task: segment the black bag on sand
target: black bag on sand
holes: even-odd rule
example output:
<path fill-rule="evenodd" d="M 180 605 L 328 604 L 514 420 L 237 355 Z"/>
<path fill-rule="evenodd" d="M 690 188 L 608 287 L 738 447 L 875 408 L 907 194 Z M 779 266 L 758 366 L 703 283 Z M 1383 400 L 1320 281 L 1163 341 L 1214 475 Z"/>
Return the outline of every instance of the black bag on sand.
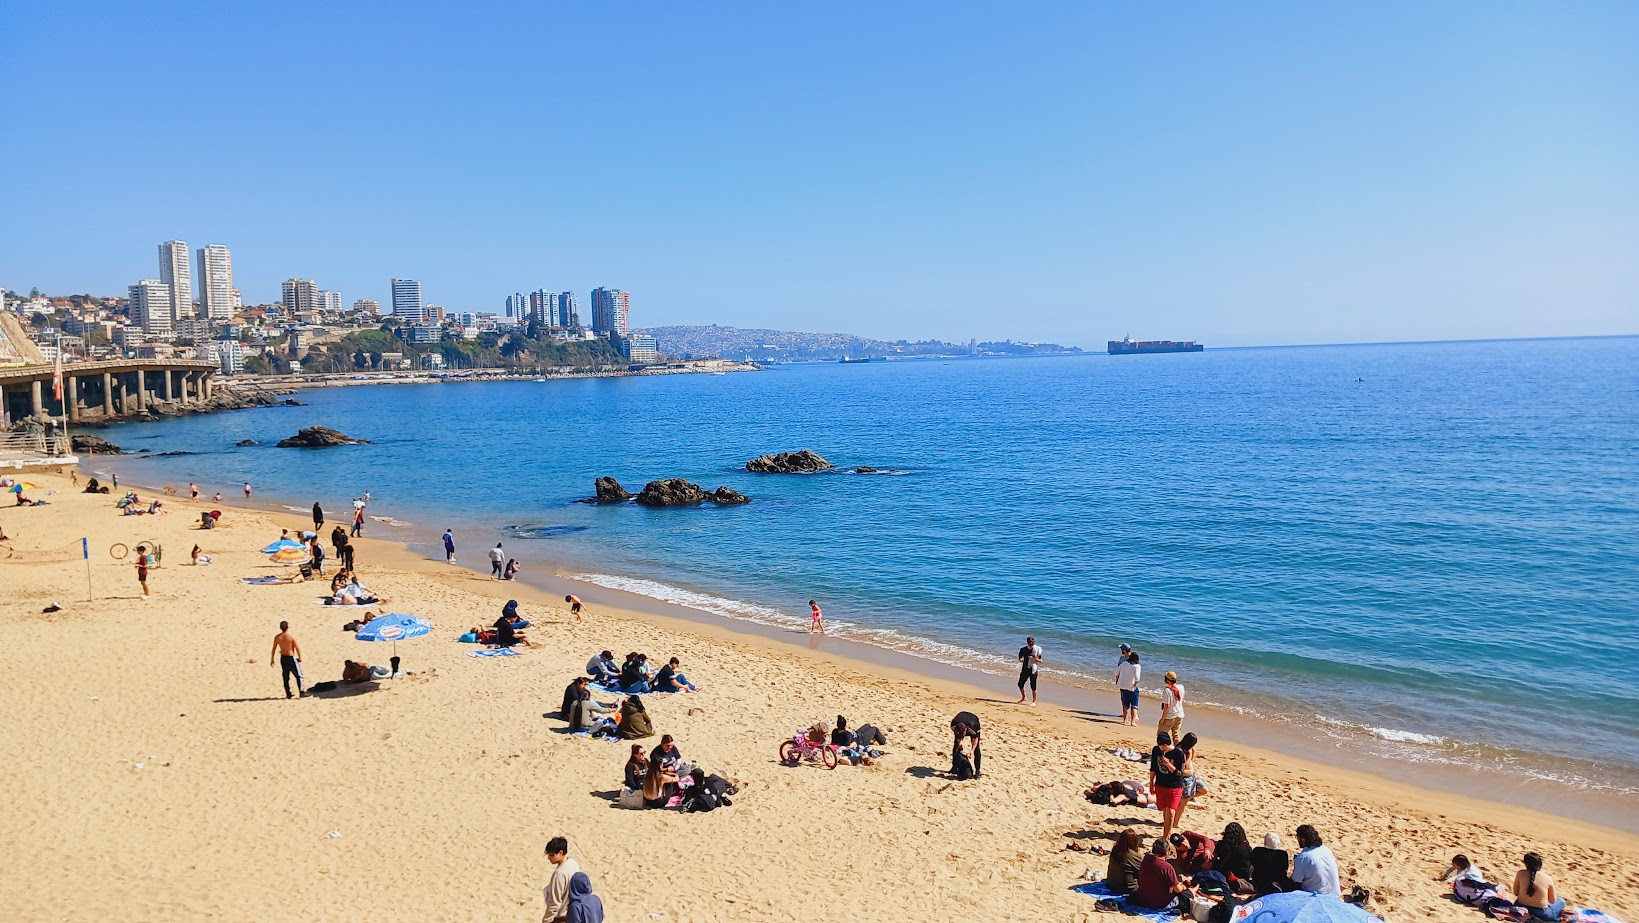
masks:
<path fill-rule="evenodd" d="M 951 773 L 958 781 L 971 780 L 974 776 L 974 771 L 970 758 L 959 749 L 953 749 Z"/>
<path fill-rule="evenodd" d="M 1235 896 L 1228 896 L 1209 910 L 1208 915 L 1208 923 L 1230 923 L 1234 910 L 1242 905 L 1243 901 Z"/>

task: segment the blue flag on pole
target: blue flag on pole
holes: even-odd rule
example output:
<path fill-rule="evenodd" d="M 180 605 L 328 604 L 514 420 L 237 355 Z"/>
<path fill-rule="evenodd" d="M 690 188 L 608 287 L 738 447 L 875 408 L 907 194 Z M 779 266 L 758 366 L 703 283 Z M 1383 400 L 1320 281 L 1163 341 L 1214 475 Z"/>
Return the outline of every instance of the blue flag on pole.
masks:
<path fill-rule="evenodd" d="M 82 558 L 88 560 L 89 556 L 88 542 L 88 538 L 82 537 Z"/>

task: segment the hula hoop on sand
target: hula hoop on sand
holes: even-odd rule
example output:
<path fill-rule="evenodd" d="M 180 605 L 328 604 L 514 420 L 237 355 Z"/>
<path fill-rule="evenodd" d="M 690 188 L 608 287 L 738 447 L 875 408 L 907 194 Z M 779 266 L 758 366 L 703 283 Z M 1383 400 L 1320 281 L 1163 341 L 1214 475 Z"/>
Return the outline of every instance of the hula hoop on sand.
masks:
<path fill-rule="evenodd" d="M 118 560 L 122 560 L 126 558 L 129 553 L 129 547 L 122 543 L 116 543 L 110 547 L 109 552 L 111 558 Z"/>

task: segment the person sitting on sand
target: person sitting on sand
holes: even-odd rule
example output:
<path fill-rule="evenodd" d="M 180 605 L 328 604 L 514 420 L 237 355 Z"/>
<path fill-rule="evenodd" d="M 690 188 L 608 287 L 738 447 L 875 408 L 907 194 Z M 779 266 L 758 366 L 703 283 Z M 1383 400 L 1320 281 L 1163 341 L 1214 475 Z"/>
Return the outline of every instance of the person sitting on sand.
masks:
<path fill-rule="evenodd" d="M 650 762 L 672 770 L 676 772 L 682 762 L 681 753 L 671 734 L 663 735 L 659 744 L 650 754 Z"/>
<path fill-rule="evenodd" d="M 1154 800 L 1142 783 L 1134 780 L 1112 781 L 1086 789 L 1084 795 L 1093 804 L 1110 806 L 1133 805 L 1146 808 L 1153 806 Z"/>
<path fill-rule="evenodd" d="M 1202 834 L 1192 831 L 1174 832 L 1168 839 L 1173 851 L 1173 864 L 1181 877 L 1188 878 L 1211 868 L 1216 848 L 1216 841 Z"/>
<path fill-rule="evenodd" d="M 651 722 L 641 698 L 637 695 L 630 695 L 620 707 L 617 735 L 623 739 L 632 740 L 652 737 L 654 733 Z"/>
<path fill-rule="evenodd" d="M 1543 858 L 1535 852 L 1527 852 L 1523 858 L 1523 868 L 1516 873 L 1513 884 L 1514 902 L 1516 906 L 1527 909 L 1532 919 L 1558 922 L 1568 901 L 1556 894 L 1556 882 L 1552 877 L 1542 872 Z"/>
<path fill-rule="evenodd" d="M 645 808 L 665 807 L 670 798 L 678 791 L 679 779 L 675 771 L 667 769 L 650 759 L 642 788 Z"/>
<path fill-rule="evenodd" d="M 830 735 L 831 746 L 839 748 L 847 748 L 853 746 L 855 739 L 854 733 L 848 730 L 846 718 L 839 714 L 836 719 L 836 724 Z"/>
<path fill-rule="evenodd" d="M 1445 873 L 1435 880 L 1453 884 L 1460 880 L 1467 880 L 1481 882 L 1487 881 L 1483 871 L 1478 863 L 1472 862 L 1465 854 L 1457 854 L 1453 858 Z"/>
<path fill-rule="evenodd" d="M 652 691 L 646 673 L 646 654 L 631 653 L 622 668 L 620 679 L 622 690 L 628 693 L 637 694 L 648 693 Z"/>
<path fill-rule="evenodd" d="M 518 620 L 516 614 L 510 616 L 503 614 L 494 622 L 495 635 L 490 644 L 504 648 L 508 648 L 521 644 L 528 646 L 532 646 L 525 635 L 518 632 L 515 624 Z"/>
<path fill-rule="evenodd" d="M 1106 873 L 1106 885 L 1112 893 L 1122 896 L 1129 896 L 1138 888 L 1138 878 L 1145 854 L 1141 836 L 1133 827 L 1128 827 L 1118 835 L 1110 853 Z"/>
<path fill-rule="evenodd" d="M 352 661 L 347 659 L 344 663 L 344 670 L 341 682 L 349 684 L 356 684 L 366 682 L 375 677 L 369 665 Z"/>
<path fill-rule="evenodd" d="M 624 769 L 624 787 L 629 790 L 641 790 L 649 767 L 649 761 L 642 744 L 632 744 L 629 757 Z"/>
<path fill-rule="evenodd" d="M 674 656 L 657 673 L 653 682 L 653 690 L 657 692 L 677 693 L 698 691 L 697 687 L 689 681 L 687 677 L 680 672 L 680 660 Z"/>
<path fill-rule="evenodd" d="M 565 690 L 560 712 L 563 719 L 567 721 L 571 732 L 578 732 L 592 725 L 600 715 L 613 712 L 615 707 L 596 702 L 592 697 L 588 677 L 581 676 L 574 678 Z"/>
<path fill-rule="evenodd" d="M 1272 831 L 1265 835 L 1262 846 L 1252 849 L 1250 857 L 1253 893 L 1259 896 L 1296 890 L 1296 886 L 1289 876 L 1289 854 L 1282 848 L 1280 836 Z"/>
<path fill-rule="evenodd" d="M 1178 905 L 1180 912 L 1187 915 L 1190 898 L 1189 888 L 1180 880 L 1175 868 L 1169 860 L 1169 842 L 1163 838 L 1154 841 L 1149 855 L 1145 856 L 1140 865 L 1137 888 L 1129 899 L 1128 904 L 1154 910 L 1168 910 Z"/>
<path fill-rule="evenodd" d="M 1252 877 L 1251 860 L 1252 849 L 1243 827 L 1239 823 L 1229 822 L 1225 827 L 1216 845 L 1211 869 L 1224 875 L 1231 885 L 1239 889 L 1241 884 L 1250 882 Z"/>
<path fill-rule="evenodd" d="M 607 649 L 589 659 L 586 670 L 592 680 L 600 685 L 608 686 L 618 684 L 620 673 L 620 667 L 615 662 L 612 652 Z"/>
<path fill-rule="evenodd" d="M 509 600 L 503 608 L 502 616 L 509 617 L 513 620 L 513 626 L 515 630 L 521 630 L 529 627 L 531 623 L 519 616 L 518 609 L 518 600 Z"/>
<path fill-rule="evenodd" d="M 1293 858 L 1292 879 L 1300 889 L 1322 895 L 1342 899 L 1337 859 L 1329 847 L 1325 846 L 1319 833 L 1312 825 L 1305 824 L 1298 827 L 1296 833 L 1300 849 L 1299 853 Z"/>
<path fill-rule="evenodd" d="M 519 562 L 515 559 L 509 559 L 507 562 L 502 574 L 502 580 L 514 580 L 520 569 Z"/>

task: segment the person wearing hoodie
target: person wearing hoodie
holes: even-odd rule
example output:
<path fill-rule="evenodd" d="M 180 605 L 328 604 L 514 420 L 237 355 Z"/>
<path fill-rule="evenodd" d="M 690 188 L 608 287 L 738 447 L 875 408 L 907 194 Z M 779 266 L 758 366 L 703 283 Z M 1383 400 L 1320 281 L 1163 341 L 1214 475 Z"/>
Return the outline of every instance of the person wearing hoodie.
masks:
<path fill-rule="evenodd" d="M 630 695 L 620 707 L 619 727 L 617 733 L 620 738 L 630 740 L 655 736 L 652 724 L 641 699 L 638 695 Z"/>
<path fill-rule="evenodd" d="M 603 923 L 604 919 L 603 905 L 600 898 L 592 892 L 589 876 L 583 872 L 577 872 L 570 878 L 568 913 L 566 923 Z"/>
<path fill-rule="evenodd" d="M 512 622 L 512 627 L 516 630 L 526 629 L 530 626 L 530 622 L 521 618 L 517 610 L 519 604 L 517 600 L 509 600 L 504 606 L 502 616 L 508 618 L 517 617 L 517 621 Z"/>

